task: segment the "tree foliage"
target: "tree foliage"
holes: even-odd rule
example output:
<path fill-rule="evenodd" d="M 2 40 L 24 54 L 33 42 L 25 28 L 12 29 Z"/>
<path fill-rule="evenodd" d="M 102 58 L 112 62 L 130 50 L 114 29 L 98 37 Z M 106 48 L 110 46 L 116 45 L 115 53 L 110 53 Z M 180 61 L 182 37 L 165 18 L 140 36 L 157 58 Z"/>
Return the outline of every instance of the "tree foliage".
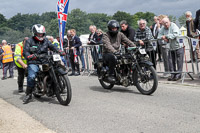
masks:
<path fill-rule="evenodd" d="M 181 26 L 186 26 L 186 18 L 184 13 L 183 15 L 178 18 L 178 20 Z"/>
<path fill-rule="evenodd" d="M 0 28 L 6 26 L 6 23 L 7 21 L 3 14 L 0 14 Z"/>
<path fill-rule="evenodd" d="M 126 20 L 129 25 L 132 25 L 133 21 L 133 16 L 129 13 L 124 12 L 120 11 L 118 11 L 113 15 L 113 19 L 118 21 L 119 22 L 123 20 Z"/>

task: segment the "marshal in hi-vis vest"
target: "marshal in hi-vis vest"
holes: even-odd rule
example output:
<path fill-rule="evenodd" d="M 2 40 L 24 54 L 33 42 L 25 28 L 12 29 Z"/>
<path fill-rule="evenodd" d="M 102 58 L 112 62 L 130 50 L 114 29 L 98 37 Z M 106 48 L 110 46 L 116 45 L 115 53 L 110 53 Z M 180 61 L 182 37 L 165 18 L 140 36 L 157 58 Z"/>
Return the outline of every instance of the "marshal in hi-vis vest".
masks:
<path fill-rule="evenodd" d="M 3 46 L 2 48 L 4 52 L 3 55 L 2 63 L 6 63 L 14 61 L 13 60 L 13 56 L 11 46 L 7 45 Z"/>
<path fill-rule="evenodd" d="M 22 68 L 22 67 L 18 62 L 19 58 L 20 59 L 26 64 L 27 64 L 27 60 L 24 58 L 23 53 L 23 45 L 21 41 L 20 43 L 16 45 L 14 56 L 14 60 L 16 65 L 20 68 Z"/>

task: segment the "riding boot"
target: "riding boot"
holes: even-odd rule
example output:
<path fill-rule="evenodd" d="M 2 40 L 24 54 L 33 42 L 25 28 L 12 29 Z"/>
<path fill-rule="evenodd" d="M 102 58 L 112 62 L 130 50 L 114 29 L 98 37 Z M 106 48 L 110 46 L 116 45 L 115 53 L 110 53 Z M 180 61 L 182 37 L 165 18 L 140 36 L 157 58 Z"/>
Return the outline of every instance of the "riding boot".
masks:
<path fill-rule="evenodd" d="M 29 103 L 29 102 L 32 98 L 32 88 L 31 87 L 27 87 L 26 92 L 26 96 L 24 97 L 23 102 L 25 104 Z"/>
<path fill-rule="evenodd" d="M 109 82 L 111 83 L 115 83 L 116 80 L 114 74 L 109 74 L 108 79 Z"/>

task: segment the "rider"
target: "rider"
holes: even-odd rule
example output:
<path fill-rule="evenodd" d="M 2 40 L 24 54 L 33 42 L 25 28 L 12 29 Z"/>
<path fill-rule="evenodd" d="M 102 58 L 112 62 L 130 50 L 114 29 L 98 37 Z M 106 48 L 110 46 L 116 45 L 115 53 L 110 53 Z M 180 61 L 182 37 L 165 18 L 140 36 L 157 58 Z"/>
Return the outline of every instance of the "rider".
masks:
<path fill-rule="evenodd" d="M 115 82 L 114 71 L 114 69 L 116 65 L 116 61 L 115 54 L 118 54 L 120 51 L 120 45 L 122 44 L 126 44 L 130 46 L 135 46 L 135 44 L 126 37 L 123 33 L 119 32 L 119 23 L 115 20 L 110 20 L 108 23 L 107 28 L 108 26 L 108 32 L 106 32 L 103 36 L 102 43 L 103 41 L 103 59 L 108 66 L 109 68 L 109 75 L 108 80 L 111 82 Z"/>
<path fill-rule="evenodd" d="M 32 97 L 32 91 L 35 85 L 35 81 L 36 75 L 39 70 L 39 68 L 38 64 L 42 64 L 43 60 L 42 59 L 38 59 L 37 55 L 44 54 L 48 55 L 48 48 L 53 51 L 58 52 L 62 55 L 66 54 L 65 53 L 54 46 L 45 36 L 46 33 L 45 28 L 43 25 L 39 24 L 35 24 L 32 28 L 33 36 L 25 42 L 25 44 L 23 52 L 24 57 L 27 59 L 28 67 L 27 87 L 26 91 L 26 95 L 24 99 L 23 100 L 24 104 L 28 103 L 29 101 Z"/>

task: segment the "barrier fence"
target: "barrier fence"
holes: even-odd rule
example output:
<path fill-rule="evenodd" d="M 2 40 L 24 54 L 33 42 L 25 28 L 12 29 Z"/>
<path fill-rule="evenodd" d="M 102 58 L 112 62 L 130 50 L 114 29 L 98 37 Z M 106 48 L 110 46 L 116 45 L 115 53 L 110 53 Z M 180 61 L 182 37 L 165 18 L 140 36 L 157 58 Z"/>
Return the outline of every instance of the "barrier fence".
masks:
<path fill-rule="evenodd" d="M 170 75 L 171 74 L 177 74 L 181 73 L 181 78 L 182 84 L 187 74 L 193 81 L 193 75 L 198 75 L 200 78 L 199 63 L 200 60 L 197 59 L 198 55 L 197 56 L 197 51 L 200 52 L 199 49 L 199 39 L 197 39 L 189 38 L 185 36 L 181 36 L 176 38 L 179 43 L 180 49 L 178 50 L 170 50 L 168 46 L 169 46 L 169 44 L 165 44 L 163 43 L 159 40 L 154 39 L 149 41 L 150 43 L 153 47 L 154 52 L 148 52 L 150 53 L 148 55 L 152 62 L 152 58 L 153 60 L 152 64 L 156 64 L 156 70 L 159 75 L 159 73 L 164 74 L 160 77 L 166 77 Z M 98 58 L 102 56 L 101 45 L 89 45 L 83 44 L 82 48 L 84 52 L 83 53 L 85 64 L 85 68 L 82 74 L 83 75 L 88 75 L 88 76 L 95 73 L 96 71 L 94 68 L 94 62 L 96 62 Z M 163 61 L 157 61 L 159 50 Z M 79 57 L 79 63 L 82 67 L 82 63 Z M 191 59 L 191 63 L 187 62 Z"/>

